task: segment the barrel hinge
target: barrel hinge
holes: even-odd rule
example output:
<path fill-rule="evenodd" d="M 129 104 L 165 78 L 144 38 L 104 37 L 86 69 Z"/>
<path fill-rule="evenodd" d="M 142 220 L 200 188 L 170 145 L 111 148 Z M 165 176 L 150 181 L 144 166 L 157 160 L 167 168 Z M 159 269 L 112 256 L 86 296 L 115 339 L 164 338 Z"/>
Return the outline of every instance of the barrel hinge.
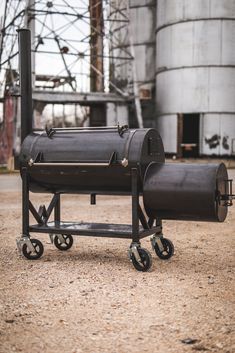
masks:
<path fill-rule="evenodd" d="M 123 158 L 121 162 L 121 164 L 123 167 L 127 167 L 128 165 L 128 159 L 127 158 Z"/>
<path fill-rule="evenodd" d="M 52 138 L 52 136 L 57 132 L 52 128 L 48 129 L 47 126 L 46 126 L 45 130 L 48 138 Z"/>
<path fill-rule="evenodd" d="M 129 126 L 128 125 L 124 125 L 120 126 L 118 123 L 117 127 L 119 135 L 121 138 L 123 136 L 124 132 L 128 130 L 129 128 Z"/>

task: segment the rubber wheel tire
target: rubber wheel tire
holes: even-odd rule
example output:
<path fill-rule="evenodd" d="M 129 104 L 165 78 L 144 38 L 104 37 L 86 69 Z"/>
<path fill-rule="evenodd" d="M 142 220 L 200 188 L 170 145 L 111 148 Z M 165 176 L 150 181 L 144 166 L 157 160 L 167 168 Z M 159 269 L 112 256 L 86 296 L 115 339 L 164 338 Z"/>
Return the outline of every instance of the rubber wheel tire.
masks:
<path fill-rule="evenodd" d="M 40 240 L 34 239 L 30 239 L 33 246 L 35 250 L 35 253 L 33 253 L 28 249 L 27 244 L 23 244 L 22 251 L 22 252 L 25 257 L 26 258 L 30 260 L 35 260 L 39 259 L 42 255 L 44 251 L 44 249 L 43 245 Z"/>
<path fill-rule="evenodd" d="M 135 258 L 133 254 L 131 256 L 131 260 L 133 265 L 137 271 L 140 271 L 145 272 L 149 270 L 151 268 L 152 264 L 152 257 L 148 250 L 147 250 L 143 248 L 139 248 L 138 250 L 141 260 L 142 264 L 139 263 Z"/>
<path fill-rule="evenodd" d="M 162 238 L 161 241 L 164 248 L 164 251 L 160 251 L 157 242 L 154 248 L 157 256 L 161 259 L 164 260 L 170 259 L 174 254 L 174 247 L 173 242 L 166 238 Z"/>
<path fill-rule="evenodd" d="M 65 240 L 65 243 L 61 243 L 59 237 L 57 236 L 55 236 L 54 240 L 54 244 L 58 249 L 62 251 L 66 251 L 70 249 L 72 247 L 73 243 L 73 237 L 70 235 L 62 235 Z"/>

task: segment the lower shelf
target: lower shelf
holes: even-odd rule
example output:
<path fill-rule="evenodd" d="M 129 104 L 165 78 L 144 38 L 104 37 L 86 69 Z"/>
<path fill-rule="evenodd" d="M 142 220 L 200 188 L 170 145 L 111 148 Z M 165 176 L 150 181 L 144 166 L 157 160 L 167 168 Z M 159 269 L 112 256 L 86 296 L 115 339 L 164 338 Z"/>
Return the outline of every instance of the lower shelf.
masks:
<path fill-rule="evenodd" d="M 39 225 L 41 224 L 32 225 L 28 228 L 30 232 L 44 233 L 61 234 L 82 235 L 86 236 L 103 237 L 121 238 L 125 238 L 132 239 L 132 225 L 120 224 L 94 223 L 72 222 L 48 222 L 47 224 Z M 150 229 L 144 229 L 140 225 L 139 232 L 139 238 L 143 238 L 152 234 L 158 231 L 158 227 L 154 227 Z"/>

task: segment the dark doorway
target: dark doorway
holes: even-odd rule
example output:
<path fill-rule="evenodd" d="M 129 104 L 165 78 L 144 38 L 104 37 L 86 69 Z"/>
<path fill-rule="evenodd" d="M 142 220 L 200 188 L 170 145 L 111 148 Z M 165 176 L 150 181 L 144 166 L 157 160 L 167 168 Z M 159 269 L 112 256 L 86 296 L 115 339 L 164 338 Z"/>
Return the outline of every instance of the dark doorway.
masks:
<path fill-rule="evenodd" d="M 90 111 L 90 125 L 91 127 L 104 126 L 106 125 L 106 105 L 104 104 L 95 104 L 91 106 Z"/>
<path fill-rule="evenodd" d="M 200 114 L 182 114 L 182 136 L 181 140 L 182 156 L 185 157 L 194 157 L 194 158 L 199 156 L 199 130 Z"/>

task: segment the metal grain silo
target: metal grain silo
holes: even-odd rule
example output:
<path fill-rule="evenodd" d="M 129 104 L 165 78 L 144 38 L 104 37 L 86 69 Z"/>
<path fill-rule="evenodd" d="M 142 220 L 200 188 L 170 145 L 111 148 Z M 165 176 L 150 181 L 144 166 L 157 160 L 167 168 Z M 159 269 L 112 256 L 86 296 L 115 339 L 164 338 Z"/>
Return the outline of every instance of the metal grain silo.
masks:
<path fill-rule="evenodd" d="M 134 84 L 136 84 L 137 89 L 141 102 L 144 125 L 148 126 L 152 124 L 154 116 L 155 100 L 155 51 L 156 47 L 155 38 L 156 16 L 156 0 L 110 0 L 110 7 L 109 21 L 111 41 L 110 42 L 110 52 L 112 59 L 110 62 L 110 72 L 111 80 L 117 86 L 130 95 L 134 93 Z"/>
<path fill-rule="evenodd" d="M 235 0 L 158 0 L 157 9 L 156 48 L 156 100 L 158 116 L 158 129 L 163 138 L 166 152 L 187 155 L 229 155 L 235 154 Z"/>

